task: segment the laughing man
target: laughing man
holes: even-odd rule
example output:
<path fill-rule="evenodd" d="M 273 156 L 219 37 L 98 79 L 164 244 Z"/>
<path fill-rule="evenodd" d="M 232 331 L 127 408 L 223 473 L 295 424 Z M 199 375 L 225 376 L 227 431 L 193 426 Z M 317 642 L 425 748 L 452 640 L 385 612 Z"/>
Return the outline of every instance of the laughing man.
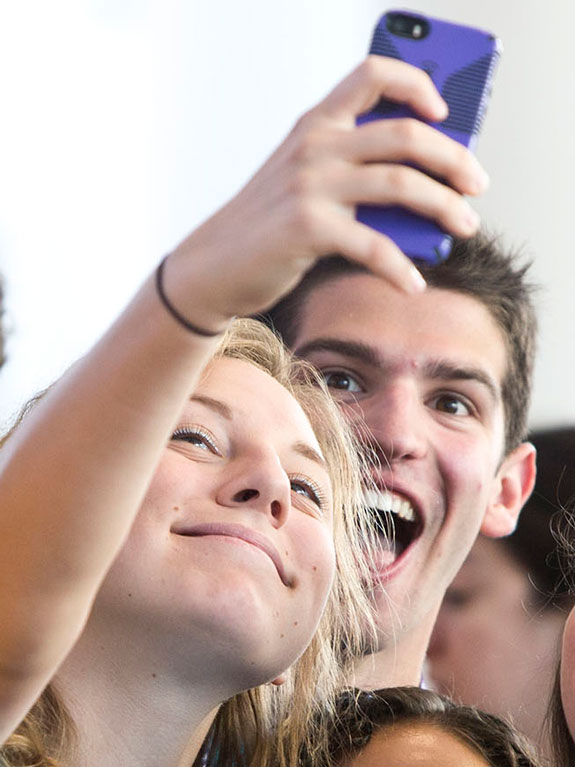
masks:
<path fill-rule="evenodd" d="M 404 290 L 397 279 L 382 280 L 359 264 L 337 256 L 319 259 L 300 284 L 264 316 L 294 351 L 320 369 L 331 391 L 375 457 L 373 476 L 377 490 L 366 492 L 366 501 L 385 529 L 373 590 L 378 626 L 377 647 L 357 664 L 355 684 L 367 688 L 419 683 L 429 638 L 445 592 L 479 533 L 493 538 L 510 534 L 535 480 L 535 450 L 525 439 L 535 340 L 535 318 L 525 269 L 484 234 L 465 239 L 460 192 L 482 191 L 485 186 L 478 164 L 464 149 L 426 124 L 399 118 L 380 126 L 357 127 L 357 140 L 367 141 L 376 129 L 379 165 L 363 165 L 378 187 L 406 207 L 439 220 L 457 238 L 450 257 L 440 265 L 419 269 L 428 284 L 425 291 Z M 326 163 L 343 140 L 330 124 L 315 127 L 312 141 L 306 141 L 306 164 L 326 168 L 325 179 L 337 178 L 342 168 Z M 415 76 L 411 66 L 390 61 L 395 101 L 410 101 L 408 82 Z M 389 275 L 401 261 L 389 250 Z M 478 226 L 469 218 L 466 237 Z M 345 141 L 355 141 L 348 126 Z M 417 168 L 429 170 L 432 177 L 424 176 Z"/>

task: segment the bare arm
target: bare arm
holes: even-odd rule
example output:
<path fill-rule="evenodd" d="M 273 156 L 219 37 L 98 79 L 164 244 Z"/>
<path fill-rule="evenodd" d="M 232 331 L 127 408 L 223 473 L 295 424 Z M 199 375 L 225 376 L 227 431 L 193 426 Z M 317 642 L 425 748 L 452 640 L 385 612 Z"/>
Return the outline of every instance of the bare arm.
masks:
<path fill-rule="evenodd" d="M 98 587 L 126 537 L 171 430 L 201 370 L 213 352 L 217 340 L 200 337 L 182 328 L 159 302 L 151 276 L 101 341 L 64 376 L 27 417 L 0 454 L 0 741 L 9 735 L 35 700 L 81 632 Z M 234 199 L 192 234 L 171 255 L 165 270 L 165 291 L 181 314 L 197 325 L 215 331 L 225 328 L 231 317 L 261 311 L 291 289 L 317 258 L 335 251 L 368 265 L 375 273 L 408 291 L 421 289 L 412 266 L 391 241 L 354 220 L 356 202 L 400 204 L 439 220 L 452 234 L 472 235 L 477 225 L 460 193 L 474 193 L 482 189 L 481 170 L 466 150 L 425 125 L 405 120 L 355 127 L 355 117 L 383 95 L 407 103 L 424 116 L 440 120 L 445 108 L 427 75 L 404 64 L 375 57 L 356 69 L 322 102 L 302 118 L 273 156 Z M 399 162 L 414 162 L 446 180 L 446 186 Z"/>

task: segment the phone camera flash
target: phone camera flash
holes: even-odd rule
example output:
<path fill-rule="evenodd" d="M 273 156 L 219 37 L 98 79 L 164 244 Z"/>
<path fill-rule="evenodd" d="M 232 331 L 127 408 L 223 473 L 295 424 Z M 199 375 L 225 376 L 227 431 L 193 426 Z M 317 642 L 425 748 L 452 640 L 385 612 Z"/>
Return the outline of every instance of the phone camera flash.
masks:
<path fill-rule="evenodd" d="M 423 27 L 419 24 L 415 24 L 413 27 L 412 33 L 414 38 L 420 38 L 422 35 L 423 31 Z"/>

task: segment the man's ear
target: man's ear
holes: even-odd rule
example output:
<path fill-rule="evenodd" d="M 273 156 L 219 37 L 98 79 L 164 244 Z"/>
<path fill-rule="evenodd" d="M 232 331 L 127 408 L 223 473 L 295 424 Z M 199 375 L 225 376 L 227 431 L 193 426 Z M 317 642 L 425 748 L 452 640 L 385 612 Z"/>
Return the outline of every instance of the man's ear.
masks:
<path fill-rule="evenodd" d="M 481 532 L 486 536 L 495 538 L 505 536 L 513 532 L 517 523 L 518 517 L 522 507 L 532 492 L 535 483 L 536 471 L 535 461 L 536 453 L 534 446 L 526 442 L 520 445 L 505 457 L 493 481 L 492 495 L 481 526 Z"/>

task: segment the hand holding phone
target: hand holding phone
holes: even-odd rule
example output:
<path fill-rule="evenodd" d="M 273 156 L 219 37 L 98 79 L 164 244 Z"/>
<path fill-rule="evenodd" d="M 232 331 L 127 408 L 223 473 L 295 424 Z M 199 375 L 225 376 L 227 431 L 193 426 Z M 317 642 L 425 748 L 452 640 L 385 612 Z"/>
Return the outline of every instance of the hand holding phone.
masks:
<path fill-rule="evenodd" d="M 407 11 L 390 11 L 380 19 L 374 32 L 370 53 L 405 61 L 426 71 L 449 106 L 449 115 L 442 123 L 428 123 L 451 138 L 472 150 L 476 145 L 491 90 L 492 79 L 501 48 L 500 41 L 493 35 L 471 27 L 454 24 Z M 357 209 L 358 220 L 387 235 L 412 259 L 434 264 L 449 256 L 452 240 L 436 223 L 397 206 L 387 207 L 360 204 Z M 372 109 L 357 118 L 358 124 L 380 119 L 421 118 L 407 107 L 382 98 Z"/>

